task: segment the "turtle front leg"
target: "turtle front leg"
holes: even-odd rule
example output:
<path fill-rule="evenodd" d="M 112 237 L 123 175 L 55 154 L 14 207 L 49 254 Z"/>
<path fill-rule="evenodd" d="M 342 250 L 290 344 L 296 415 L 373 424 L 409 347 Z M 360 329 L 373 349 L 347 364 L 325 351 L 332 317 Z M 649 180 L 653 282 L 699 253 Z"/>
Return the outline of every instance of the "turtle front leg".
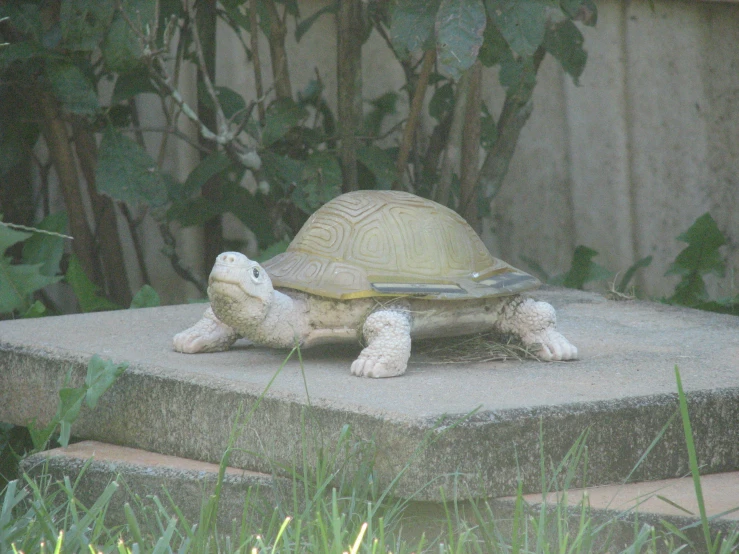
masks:
<path fill-rule="evenodd" d="M 173 339 L 173 346 L 175 351 L 186 353 L 213 352 L 227 350 L 240 336 L 234 329 L 220 321 L 215 315 L 210 306 L 205 312 L 202 318 L 193 326 L 175 335 Z"/>
<path fill-rule="evenodd" d="M 375 311 L 368 316 L 363 327 L 363 336 L 367 346 L 362 351 L 357 359 L 352 363 L 351 373 L 357 376 L 377 378 L 392 377 L 402 375 L 406 370 L 411 350 L 411 316 L 408 309 L 396 307 Z"/>
<path fill-rule="evenodd" d="M 527 346 L 534 348 L 534 353 L 541 359 L 547 361 L 574 360 L 578 357 L 578 349 L 556 330 L 556 314 L 554 308 L 548 303 L 519 296 L 515 296 L 504 306 L 501 311 L 497 326 L 501 331 L 515 335 Z"/>

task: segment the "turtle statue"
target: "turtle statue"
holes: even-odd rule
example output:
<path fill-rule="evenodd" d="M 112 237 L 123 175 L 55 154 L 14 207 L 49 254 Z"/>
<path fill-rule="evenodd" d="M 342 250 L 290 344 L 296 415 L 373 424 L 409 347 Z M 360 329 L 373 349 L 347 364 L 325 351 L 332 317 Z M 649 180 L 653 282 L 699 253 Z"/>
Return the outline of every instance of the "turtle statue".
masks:
<path fill-rule="evenodd" d="M 496 330 L 517 337 L 542 360 L 569 360 L 577 358 L 577 349 L 557 331 L 554 307 L 519 294 L 540 285 L 533 277 L 491 256 L 478 235 L 458 213 L 427 199 L 399 191 L 358 191 L 344 194 L 325 204 L 309 218 L 285 252 L 261 264 L 237 252 L 220 253 L 209 277 L 208 294 L 211 306 L 194 326 L 174 336 L 174 350 L 186 353 L 210 352 L 228 349 L 238 338 L 245 338 L 256 345 L 279 348 L 306 347 L 335 342 L 360 342 L 365 346 L 350 368 L 353 375 L 378 378 L 403 375 L 411 352 L 411 338 L 447 337 Z"/>

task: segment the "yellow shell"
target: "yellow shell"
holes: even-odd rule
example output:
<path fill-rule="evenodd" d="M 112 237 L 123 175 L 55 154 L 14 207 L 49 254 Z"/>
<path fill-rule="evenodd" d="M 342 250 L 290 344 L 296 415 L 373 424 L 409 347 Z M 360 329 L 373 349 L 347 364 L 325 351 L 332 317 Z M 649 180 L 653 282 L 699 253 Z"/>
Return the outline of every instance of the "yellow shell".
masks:
<path fill-rule="evenodd" d="M 400 191 L 356 191 L 339 196 L 323 206 L 310 217 L 284 253 L 278 255 L 263 264 L 276 287 L 296 289 L 316 295 L 339 299 L 349 299 L 379 296 L 421 296 L 448 300 L 504 296 L 535 288 L 540 284 L 537 279 L 491 256 L 479 237 L 463 218 L 455 212 L 433 201 Z"/>

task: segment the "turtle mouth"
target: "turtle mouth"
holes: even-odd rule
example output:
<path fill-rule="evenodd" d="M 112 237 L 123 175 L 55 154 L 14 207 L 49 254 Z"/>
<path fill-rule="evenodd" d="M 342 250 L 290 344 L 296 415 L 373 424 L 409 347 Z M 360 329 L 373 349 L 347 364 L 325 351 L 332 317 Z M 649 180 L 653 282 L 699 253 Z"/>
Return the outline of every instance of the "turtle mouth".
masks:
<path fill-rule="evenodd" d="M 226 299 L 227 298 L 235 302 L 240 302 L 245 300 L 250 296 L 244 289 L 239 282 L 232 280 L 224 280 L 217 278 L 215 279 L 209 279 L 208 289 L 207 290 L 208 296 L 212 302 L 214 298 Z"/>
<path fill-rule="evenodd" d="M 214 266 L 209 276 L 208 282 L 209 286 L 215 283 L 221 283 L 235 285 L 240 287 L 247 275 L 246 274 L 247 267 L 235 267 L 217 263 Z"/>

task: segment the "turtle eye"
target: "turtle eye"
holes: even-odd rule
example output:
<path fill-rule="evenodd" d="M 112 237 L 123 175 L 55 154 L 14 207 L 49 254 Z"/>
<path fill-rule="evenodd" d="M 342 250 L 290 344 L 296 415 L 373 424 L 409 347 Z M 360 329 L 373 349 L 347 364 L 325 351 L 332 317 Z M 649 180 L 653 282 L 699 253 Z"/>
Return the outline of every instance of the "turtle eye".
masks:
<path fill-rule="evenodd" d="M 258 268 L 256 267 L 255 266 L 252 270 L 252 274 L 255 279 L 259 279 L 260 275 L 260 272 Z"/>

